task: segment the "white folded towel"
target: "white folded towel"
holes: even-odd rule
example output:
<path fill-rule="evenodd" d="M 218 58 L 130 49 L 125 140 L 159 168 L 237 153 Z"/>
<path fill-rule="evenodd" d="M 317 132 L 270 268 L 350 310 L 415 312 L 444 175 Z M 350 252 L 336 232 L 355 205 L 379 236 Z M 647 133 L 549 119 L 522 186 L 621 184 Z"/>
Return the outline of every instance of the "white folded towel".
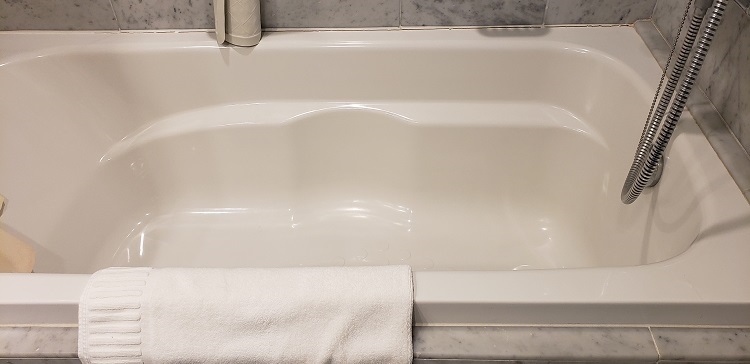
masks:
<path fill-rule="evenodd" d="M 410 363 L 412 359 L 412 339 L 411 334 L 413 295 L 411 271 L 408 266 L 375 267 L 244 269 L 187 269 L 109 268 L 93 274 L 84 291 L 79 308 L 79 357 L 83 363 L 392 363 Z"/>

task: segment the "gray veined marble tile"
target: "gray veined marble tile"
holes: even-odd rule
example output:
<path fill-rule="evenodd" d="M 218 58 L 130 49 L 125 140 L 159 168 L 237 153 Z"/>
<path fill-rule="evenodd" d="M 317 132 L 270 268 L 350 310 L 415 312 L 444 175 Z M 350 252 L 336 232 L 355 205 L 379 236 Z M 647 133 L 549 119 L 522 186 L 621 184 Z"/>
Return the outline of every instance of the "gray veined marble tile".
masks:
<path fill-rule="evenodd" d="M 77 337 L 78 331 L 77 327 L 42 327 L 32 326 L 30 327 L 0 327 L 0 358 L 75 358 L 77 355 Z"/>
<path fill-rule="evenodd" d="M 441 1 L 427 0 L 402 0 L 401 25 L 406 27 L 413 26 L 497 26 L 520 25 L 541 25 L 543 21 L 546 0 L 445 0 Z"/>
<path fill-rule="evenodd" d="M 652 18 L 655 24 L 666 40 L 671 44 L 673 43 L 679 27 L 685 8 L 688 4 L 688 0 L 658 0 L 653 13 Z"/>
<path fill-rule="evenodd" d="M 651 18 L 656 0 L 549 0 L 545 18 L 545 24 L 555 25 L 556 24 L 631 24 L 638 20 Z"/>
<path fill-rule="evenodd" d="M 109 0 L 70 0 L 60 1 L 38 0 L 1 0 L 0 5 L 0 30 L 117 30 L 118 26 Z"/>
<path fill-rule="evenodd" d="M 693 328 L 652 328 L 653 335 L 662 360 L 701 361 L 750 361 L 750 329 L 712 328 L 701 329 Z"/>
<path fill-rule="evenodd" d="M 688 108 L 711 145 L 718 155 L 739 188 L 747 196 L 746 191 L 750 190 L 750 157 L 738 144 L 733 134 L 732 135 L 728 129 L 726 124 L 717 112 L 712 104 L 702 91 L 696 91 L 691 94 L 687 104 Z"/>
<path fill-rule="evenodd" d="M 704 90 L 731 130 L 746 151 L 750 149 L 750 68 L 746 65 L 750 64 L 750 18 L 736 2 L 730 0 L 723 21 L 720 26 L 699 76 L 698 83 L 699 87 Z M 653 20 L 664 36 L 672 43 L 678 27 L 686 4 L 686 0 L 659 0 L 655 9 Z"/>
<path fill-rule="evenodd" d="M 698 84 L 706 93 L 738 139 L 746 150 L 750 150 L 750 66 L 750 19 L 735 2 L 730 2 L 721 25 L 718 30 L 699 77 Z"/>
<path fill-rule="evenodd" d="M 349 0 L 322 0 L 310 1 L 288 0 L 262 0 L 261 5 L 263 28 L 333 28 L 356 27 L 397 27 L 399 23 L 399 0 L 369 0 L 365 1 Z"/>
<path fill-rule="evenodd" d="M 213 0 L 176 0 L 172 1 L 150 0 L 112 0 L 120 27 L 127 30 L 154 29 L 214 29 Z"/>
<path fill-rule="evenodd" d="M 605 327 L 593 328 L 589 327 L 421 327 L 414 330 L 414 355 L 416 359 L 508 360 L 600 361 L 655 362 L 658 357 L 648 328 L 624 327 L 609 328 Z"/>
<path fill-rule="evenodd" d="M 634 27 L 636 31 L 647 46 L 661 68 L 663 69 L 671 49 L 662 36 L 652 21 L 648 20 L 634 22 Z"/>

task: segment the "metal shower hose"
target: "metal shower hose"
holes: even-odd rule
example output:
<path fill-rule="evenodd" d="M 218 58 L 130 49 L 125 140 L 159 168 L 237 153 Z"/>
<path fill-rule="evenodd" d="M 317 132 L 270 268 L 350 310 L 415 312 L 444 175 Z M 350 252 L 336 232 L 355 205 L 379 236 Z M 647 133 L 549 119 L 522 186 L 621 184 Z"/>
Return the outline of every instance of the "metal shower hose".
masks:
<path fill-rule="evenodd" d="M 671 53 L 654 99 L 632 164 L 621 193 L 621 199 L 624 204 L 630 204 L 635 201 L 646 187 L 655 184 L 652 180 L 685 106 L 722 18 L 727 5 L 727 0 L 715 0 L 712 10 L 687 72 L 680 85 L 679 92 L 674 96 L 677 84 L 682 76 L 685 66 L 693 47 L 703 21 L 706 9 L 700 9 L 700 5 L 696 4 L 696 10 L 693 16 L 678 57 L 655 112 L 654 107 L 672 57 Z M 682 27 L 681 24 L 672 49 L 674 53 Z M 671 100 L 671 104 L 666 120 L 659 130 L 662 121 Z M 683 24 L 688 13 L 691 1 L 690 0 L 682 20 Z M 657 131 L 659 132 L 655 142 Z"/>

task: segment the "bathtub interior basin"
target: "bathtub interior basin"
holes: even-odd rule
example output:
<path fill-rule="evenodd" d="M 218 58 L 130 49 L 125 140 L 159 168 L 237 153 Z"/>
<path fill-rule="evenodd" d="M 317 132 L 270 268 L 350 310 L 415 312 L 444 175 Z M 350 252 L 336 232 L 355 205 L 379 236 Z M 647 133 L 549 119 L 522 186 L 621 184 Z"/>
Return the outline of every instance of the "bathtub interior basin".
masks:
<path fill-rule="evenodd" d="M 64 42 L 50 34 L 2 34 L 0 40 L 9 53 L 0 60 L 0 190 L 8 199 L 2 227 L 32 243 L 38 252 L 36 275 L 86 274 L 108 266 L 265 267 L 409 264 L 417 271 L 417 300 L 442 303 L 498 300 L 504 290 L 486 291 L 487 284 L 512 284 L 516 293 L 511 300 L 527 302 L 557 292 L 555 300 L 618 300 L 625 303 L 664 299 L 689 301 L 704 296 L 710 280 L 674 286 L 675 279 L 696 265 L 707 270 L 722 256 L 729 259 L 744 247 L 740 239 L 750 237 L 750 208 L 689 115 L 684 116 L 670 149 L 661 183 L 629 207 L 620 203 L 620 191 L 660 73 L 654 60 L 631 27 L 595 29 L 474 30 L 272 33 L 253 49 L 217 47 L 208 33 L 145 34 L 67 34 Z M 653 280 L 653 286 L 632 297 L 627 289 L 608 291 L 601 287 L 631 287 L 640 280 Z M 719 290 L 742 304 L 750 293 L 727 286 Z M 732 261 L 724 265 L 728 277 L 746 269 Z M 485 282 L 470 285 L 473 293 L 462 292 L 462 279 Z M 551 287 L 579 284 L 584 288 L 558 292 Z M 466 321 L 472 318 L 460 315 L 444 321 Z M 540 282 L 528 289 L 523 277 Z M 707 255 L 701 252 L 707 244 L 717 250 Z M 442 307 L 423 315 L 438 317 Z M 452 285 L 454 295 L 439 292 Z"/>

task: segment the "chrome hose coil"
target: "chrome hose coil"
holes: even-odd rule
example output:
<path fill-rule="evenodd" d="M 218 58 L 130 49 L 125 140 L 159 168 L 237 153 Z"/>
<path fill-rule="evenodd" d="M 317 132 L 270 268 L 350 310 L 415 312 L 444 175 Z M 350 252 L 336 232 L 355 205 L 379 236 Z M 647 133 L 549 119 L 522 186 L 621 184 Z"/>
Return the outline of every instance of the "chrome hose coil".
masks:
<path fill-rule="evenodd" d="M 649 185 L 683 111 L 717 30 L 722 20 L 727 0 L 716 0 L 695 52 L 691 60 L 689 68 L 681 82 L 679 91 L 672 101 L 674 87 L 681 76 L 687 59 L 692 49 L 703 18 L 697 14 L 693 18 L 671 76 L 666 86 L 658 107 L 644 129 L 632 166 L 624 184 L 621 195 L 622 203 L 629 204 L 634 202 L 640 195 L 645 187 Z M 655 142 L 652 142 L 663 117 L 670 100 L 671 106 Z"/>

